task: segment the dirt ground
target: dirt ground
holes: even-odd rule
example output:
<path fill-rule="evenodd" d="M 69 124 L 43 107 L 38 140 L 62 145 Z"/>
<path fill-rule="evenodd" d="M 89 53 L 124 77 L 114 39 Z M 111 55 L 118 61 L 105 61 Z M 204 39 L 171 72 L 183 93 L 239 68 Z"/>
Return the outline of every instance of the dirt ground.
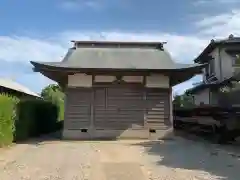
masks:
<path fill-rule="evenodd" d="M 235 180 L 239 179 L 240 171 L 240 150 L 236 147 L 224 147 L 207 143 L 178 138 L 173 140 L 159 141 L 103 141 L 84 142 L 80 141 L 40 140 L 34 141 L 24 144 L 19 144 L 10 148 L 0 150 L 0 180 L 82 180 L 148 180 L 187 180 L 218 180 L 222 179 L 231 180 Z"/>

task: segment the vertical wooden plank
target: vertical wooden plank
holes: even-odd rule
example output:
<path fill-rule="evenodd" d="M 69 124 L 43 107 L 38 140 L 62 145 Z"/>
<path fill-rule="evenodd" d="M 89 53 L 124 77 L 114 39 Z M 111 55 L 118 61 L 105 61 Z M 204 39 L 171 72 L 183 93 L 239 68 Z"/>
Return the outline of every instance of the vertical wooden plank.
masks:
<path fill-rule="evenodd" d="M 143 88 L 144 86 L 143 91 L 143 101 L 144 115 L 144 127 L 148 127 L 147 120 L 147 107 L 146 109 L 147 105 L 146 107 L 147 101 L 147 96 L 146 89 L 145 84 L 146 86 L 146 76 L 144 76 L 143 79 Z"/>
<path fill-rule="evenodd" d="M 91 91 L 91 98 L 90 113 L 90 129 L 94 129 L 94 107 L 95 93 L 94 88 L 92 88 Z"/>
<path fill-rule="evenodd" d="M 105 105 L 104 103 L 105 107 L 105 112 L 107 110 L 108 106 L 108 88 L 106 87 L 104 88 L 105 96 Z"/>
<path fill-rule="evenodd" d="M 123 130 L 127 128 L 133 128 L 138 129 L 144 127 L 144 116 L 143 97 L 143 93 L 144 89 L 138 84 L 127 83 L 125 84 L 118 84 L 107 83 L 103 84 L 98 84 L 98 90 L 95 99 L 98 104 L 97 107 L 99 109 L 95 109 L 94 112 L 97 116 L 94 121 L 95 125 L 95 128 L 102 129 L 108 129 Z M 104 111 L 100 110 L 104 108 Z"/>
<path fill-rule="evenodd" d="M 90 127 L 90 123 L 91 105 L 91 88 L 68 88 L 67 97 L 66 109 L 66 113 L 65 120 L 66 118 L 65 127 L 66 127 L 73 130 L 84 129 L 88 128 Z"/>
<path fill-rule="evenodd" d="M 91 99 L 90 114 L 90 129 L 93 130 L 94 128 L 94 105 L 95 95 L 94 84 L 95 76 L 93 73 L 92 78 L 92 82 L 91 95 Z"/>
<path fill-rule="evenodd" d="M 106 94 L 105 89 L 104 87 L 97 87 L 96 85 L 94 92 L 94 113 L 93 111 L 94 116 L 93 123 L 94 123 L 94 127 L 95 129 L 99 129 L 99 124 L 100 122 L 105 120 L 106 116 L 105 109 L 106 109 L 105 107 L 106 101 L 105 103 L 106 99 L 105 94 Z"/>

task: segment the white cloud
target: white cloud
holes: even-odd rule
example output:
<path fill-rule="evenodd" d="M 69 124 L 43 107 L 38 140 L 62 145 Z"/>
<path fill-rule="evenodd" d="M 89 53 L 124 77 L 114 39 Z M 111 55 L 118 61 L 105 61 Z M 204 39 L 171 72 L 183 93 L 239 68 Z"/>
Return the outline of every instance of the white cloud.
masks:
<path fill-rule="evenodd" d="M 22 63 L 27 64 L 31 61 L 60 61 L 62 56 L 66 53 L 67 47 L 62 44 L 53 41 L 34 38 L 23 36 L 0 36 L 0 65 L 2 69 L 0 76 L 3 77 L 10 78 L 28 87 L 33 91 L 40 92 L 43 87 L 52 82 L 48 79 L 37 73 L 33 73 L 31 67 L 27 68 L 29 66 L 23 65 L 21 66 Z M 13 66 L 11 69 L 8 65 L 6 70 L 4 68 L 4 64 L 5 66 L 7 61 Z M 15 66 L 20 66 L 16 68 Z"/>
<path fill-rule="evenodd" d="M 207 16 L 197 22 L 196 25 L 199 29 L 199 34 L 202 35 L 210 37 L 221 38 L 225 38 L 232 34 L 236 36 L 240 36 L 240 23 L 239 25 L 240 19 L 240 9 L 236 9 L 229 12 L 227 12 L 213 16 Z"/>
<path fill-rule="evenodd" d="M 192 63 L 192 59 L 204 48 L 208 41 L 207 39 L 201 39 L 197 37 L 191 36 L 183 36 L 174 34 L 164 33 L 141 33 L 115 32 L 101 32 L 103 33 L 94 32 L 68 31 L 66 32 L 60 33 L 50 39 L 46 39 L 32 38 L 24 36 L 0 36 L 0 60 L 2 59 L 6 61 L 14 61 L 29 62 L 30 60 L 35 61 L 60 61 L 62 56 L 64 56 L 67 50 L 67 48 L 71 46 L 71 40 L 95 40 L 118 41 L 156 41 L 160 42 L 167 41 L 166 48 L 172 55 L 176 61 L 186 63 Z"/>
<path fill-rule="evenodd" d="M 232 16 L 231 14 L 225 13 L 227 14 L 222 14 L 214 16 L 206 17 L 196 23 L 197 27 L 207 27 L 212 26 L 225 24 L 226 22 L 231 20 Z"/>
<path fill-rule="evenodd" d="M 61 5 L 59 6 L 65 10 L 74 11 L 79 10 L 83 10 L 87 8 L 93 9 L 95 10 L 99 10 L 105 7 L 105 2 L 104 4 L 102 0 L 63 0 L 65 1 L 61 1 L 59 5 Z"/>
<path fill-rule="evenodd" d="M 125 9 L 133 6 L 129 0 L 90 0 L 59 0 L 57 5 L 62 9 L 71 12 L 76 12 L 86 10 L 102 11 L 108 9 L 112 9 L 110 10 L 117 9 Z"/>
<path fill-rule="evenodd" d="M 230 4 L 231 3 L 239 3 L 239 1 L 237 0 L 213 0 L 217 3 L 224 3 L 222 4 L 226 3 Z"/>
<path fill-rule="evenodd" d="M 196 0 L 192 3 L 196 6 L 200 5 L 208 5 L 206 6 L 212 5 L 216 5 L 214 6 L 219 5 L 227 5 L 225 4 L 232 5 L 240 2 L 238 1 L 240 0 Z"/>
<path fill-rule="evenodd" d="M 14 61 L 29 62 L 30 60 L 37 61 L 56 61 L 60 60 L 60 57 L 63 56 L 66 51 L 66 50 L 63 45 L 62 45 L 58 43 L 47 40 L 40 39 L 21 36 L 0 36 L 0 60 L 10 61 Z"/>

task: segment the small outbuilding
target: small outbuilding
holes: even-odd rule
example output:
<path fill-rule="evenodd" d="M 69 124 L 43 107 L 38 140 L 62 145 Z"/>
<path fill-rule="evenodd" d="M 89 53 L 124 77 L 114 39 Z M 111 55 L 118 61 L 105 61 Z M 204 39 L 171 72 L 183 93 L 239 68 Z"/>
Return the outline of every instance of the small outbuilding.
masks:
<path fill-rule="evenodd" d="M 0 78 L 0 93 L 2 93 L 12 95 L 22 99 L 29 99 L 42 98 L 38 94 L 30 90 L 26 87 L 10 79 L 6 78 Z"/>
<path fill-rule="evenodd" d="M 204 65 L 193 64 L 189 65 L 185 64 L 178 64 L 174 62 L 169 54 L 163 47 L 163 43 L 155 42 L 110 42 L 88 41 L 73 41 L 74 47 L 70 48 L 61 62 L 31 62 L 36 72 L 40 72 L 45 76 L 59 83 L 63 88 L 66 94 L 65 107 L 65 118 L 64 123 L 63 138 L 74 139 L 119 138 L 117 137 L 138 138 L 148 138 L 152 136 L 160 138 L 172 127 L 172 87 L 191 78 L 196 74 L 200 74 Z"/>

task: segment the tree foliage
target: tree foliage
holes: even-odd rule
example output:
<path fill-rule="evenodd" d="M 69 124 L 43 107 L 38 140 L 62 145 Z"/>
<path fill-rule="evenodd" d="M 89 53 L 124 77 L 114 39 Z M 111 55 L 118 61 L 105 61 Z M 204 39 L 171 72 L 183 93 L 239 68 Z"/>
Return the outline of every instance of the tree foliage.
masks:
<path fill-rule="evenodd" d="M 60 101 L 64 100 L 64 93 L 62 91 L 61 87 L 59 85 L 55 84 L 51 84 L 49 85 L 43 89 L 41 93 L 41 98 L 42 96 L 44 100 L 47 100 L 53 102 L 55 104 L 59 102 Z"/>
<path fill-rule="evenodd" d="M 193 97 L 192 96 L 185 93 L 181 95 L 174 95 L 173 106 L 176 107 L 187 107 L 185 108 L 193 107 L 194 105 L 193 101 Z"/>
<path fill-rule="evenodd" d="M 50 101 L 54 104 L 58 106 L 59 110 L 59 119 L 62 120 L 63 120 L 64 114 L 64 98 L 65 96 L 63 92 L 61 87 L 59 85 L 55 84 L 51 84 L 47 86 L 42 90 L 41 95 L 41 97 L 45 100 Z"/>

